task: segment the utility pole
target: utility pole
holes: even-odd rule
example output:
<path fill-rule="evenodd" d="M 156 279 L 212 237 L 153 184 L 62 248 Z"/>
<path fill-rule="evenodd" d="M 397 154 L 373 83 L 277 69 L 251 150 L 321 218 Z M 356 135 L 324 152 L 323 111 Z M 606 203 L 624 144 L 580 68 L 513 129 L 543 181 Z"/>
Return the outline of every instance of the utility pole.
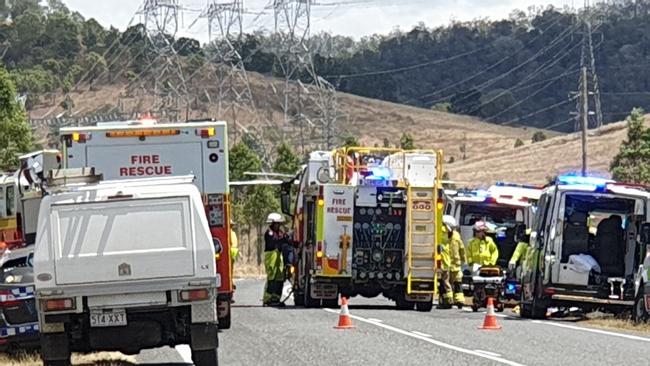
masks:
<path fill-rule="evenodd" d="M 581 71 L 582 85 L 582 111 L 581 115 L 582 125 L 581 131 L 582 153 L 582 176 L 587 176 L 587 135 L 589 119 L 589 105 L 588 100 L 589 93 L 587 79 L 587 67 L 583 66 Z"/>
<path fill-rule="evenodd" d="M 581 132 L 582 153 L 581 174 L 586 177 L 588 170 L 588 159 L 587 136 L 590 128 L 598 128 L 602 127 L 603 121 L 598 78 L 595 65 L 595 58 L 593 40 L 593 30 L 591 20 L 592 13 L 589 0 L 585 0 L 582 18 L 583 27 L 582 42 L 582 48 L 580 58 L 581 73 L 580 74 L 578 92 L 571 92 L 571 98 L 576 100 L 576 111 L 571 114 L 575 116 L 575 125 L 574 130 Z"/>

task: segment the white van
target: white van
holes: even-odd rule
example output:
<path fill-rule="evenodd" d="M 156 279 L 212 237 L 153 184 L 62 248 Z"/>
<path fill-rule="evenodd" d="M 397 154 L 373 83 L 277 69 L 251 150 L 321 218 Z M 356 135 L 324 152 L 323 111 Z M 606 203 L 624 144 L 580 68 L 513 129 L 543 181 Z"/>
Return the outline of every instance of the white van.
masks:
<path fill-rule="evenodd" d="M 71 352 L 112 351 L 134 354 L 143 349 L 182 344 L 190 344 L 195 365 L 217 365 L 217 322 L 216 295 L 220 280 L 216 273 L 215 252 L 219 250 L 210 233 L 200 193 L 192 181 L 194 177 L 173 177 L 99 182 L 88 184 L 68 184 L 43 197 L 40 208 L 34 258 L 35 284 L 41 334 L 42 355 L 45 365 L 68 365 Z"/>

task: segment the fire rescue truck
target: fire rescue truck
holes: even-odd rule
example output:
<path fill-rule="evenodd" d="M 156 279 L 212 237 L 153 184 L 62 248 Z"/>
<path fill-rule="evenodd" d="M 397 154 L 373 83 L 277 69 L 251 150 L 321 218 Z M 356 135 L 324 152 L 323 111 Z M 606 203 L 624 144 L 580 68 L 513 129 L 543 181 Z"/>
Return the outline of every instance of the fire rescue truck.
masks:
<path fill-rule="evenodd" d="M 284 213 L 293 217 L 294 238 L 299 244 L 297 265 L 294 272 L 293 291 L 295 304 L 308 307 L 336 306 L 338 295 L 349 297 L 357 296 L 372 297 L 382 295 L 396 302 L 398 308 L 431 311 L 432 299 L 437 289 L 437 244 L 441 235 L 442 203 L 441 199 L 442 151 L 407 151 L 392 149 L 360 148 L 344 148 L 329 152 L 320 151 L 311 153 L 307 164 L 298 176 L 299 186 L 293 209 L 291 191 L 294 181 L 287 182 L 282 188 L 282 207 Z"/>
<path fill-rule="evenodd" d="M 195 175 L 194 183 L 201 192 L 210 229 L 214 239 L 219 241 L 223 250 L 216 258 L 220 284 L 218 296 L 219 329 L 229 329 L 231 322 L 231 304 L 233 292 L 232 272 L 229 243 L 230 229 L 229 212 L 228 155 L 227 127 L 225 122 L 158 123 L 154 120 L 148 118 L 135 121 L 125 121 L 101 123 L 91 127 L 70 127 L 61 129 L 63 164 L 65 168 L 93 167 L 102 173 L 105 180 L 114 180 L 153 177 Z"/>

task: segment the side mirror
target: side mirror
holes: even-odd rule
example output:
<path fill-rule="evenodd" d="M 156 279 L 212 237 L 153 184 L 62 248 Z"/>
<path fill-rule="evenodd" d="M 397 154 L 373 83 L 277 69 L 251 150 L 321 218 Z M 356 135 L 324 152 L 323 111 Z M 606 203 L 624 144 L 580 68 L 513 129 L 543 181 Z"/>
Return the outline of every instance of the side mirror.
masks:
<path fill-rule="evenodd" d="M 284 191 L 284 189 L 281 193 L 281 207 L 282 213 L 288 216 L 292 216 L 291 207 L 291 196 L 290 191 Z"/>
<path fill-rule="evenodd" d="M 640 236 L 640 240 L 643 245 L 650 245 L 650 223 L 643 223 L 641 226 Z"/>

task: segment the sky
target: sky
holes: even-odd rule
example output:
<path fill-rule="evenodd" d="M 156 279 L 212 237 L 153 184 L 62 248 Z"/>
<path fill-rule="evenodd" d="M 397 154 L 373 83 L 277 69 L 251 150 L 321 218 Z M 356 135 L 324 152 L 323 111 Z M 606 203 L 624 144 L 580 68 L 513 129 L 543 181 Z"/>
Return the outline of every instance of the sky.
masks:
<path fill-rule="evenodd" d="M 376 33 L 385 34 L 397 27 L 406 31 L 422 21 L 429 27 L 449 24 L 452 20 L 463 21 L 479 18 L 499 19 L 506 18 L 515 9 L 525 10 L 532 6 L 544 6 L 553 5 L 557 7 L 582 5 L 582 0 L 315 0 L 319 5 L 312 5 L 312 32 L 324 31 L 358 38 Z M 132 22 L 136 24 L 140 17 L 135 15 L 144 0 L 63 0 L 71 10 L 79 11 L 85 18 L 94 18 L 106 26 L 112 25 L 123 30 Z M 204 20 L 195 21 L 208 0 L 178 0 L 185 10 L 180 18 L 179 35 L 190 36 L 203 42 L 207 41 L 207 26 Z M 258 15 L 273 0 L 243 0 L 248 14 L 244 16 L 244 30 L 249 32 L 258 29 L 272 30 L 274 22 L 272 10 L 266 10 L 264 14 Z"/>

